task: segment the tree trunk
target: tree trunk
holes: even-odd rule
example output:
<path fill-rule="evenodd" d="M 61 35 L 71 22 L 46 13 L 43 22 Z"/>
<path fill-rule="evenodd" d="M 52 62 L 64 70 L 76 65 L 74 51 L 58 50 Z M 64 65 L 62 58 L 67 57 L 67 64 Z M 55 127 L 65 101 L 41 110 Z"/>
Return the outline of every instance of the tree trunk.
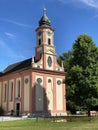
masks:
<path fill-rule="evenodd" d="M 90 114 L 90 109 L 88 107 L 88 117 L 92 116 Z"/>

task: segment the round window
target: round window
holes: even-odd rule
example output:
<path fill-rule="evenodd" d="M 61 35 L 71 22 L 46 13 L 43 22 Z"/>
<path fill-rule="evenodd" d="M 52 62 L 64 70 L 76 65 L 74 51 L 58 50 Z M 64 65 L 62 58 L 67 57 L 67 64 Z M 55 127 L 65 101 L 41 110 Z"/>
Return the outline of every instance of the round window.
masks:
<path fill-rule="evenodd" d="M 48 83 L 51 83 L 51 79 L 48 79 Z"/>
<path fill-rule="evenodd" d="M 26 85 L 28 82 L 28 78 L 26 78 L 25 81 Z"/>
<path fill-rule="evenodd" d="M 37 81 L 39 84 L 43 81 L 42 80 L 41 78 L 38 78 Z"/>
<path fill-rule="evenodd" d="M 59 86 L 61 84 L 61 80 L 58 80 L 57 83 Z"/>

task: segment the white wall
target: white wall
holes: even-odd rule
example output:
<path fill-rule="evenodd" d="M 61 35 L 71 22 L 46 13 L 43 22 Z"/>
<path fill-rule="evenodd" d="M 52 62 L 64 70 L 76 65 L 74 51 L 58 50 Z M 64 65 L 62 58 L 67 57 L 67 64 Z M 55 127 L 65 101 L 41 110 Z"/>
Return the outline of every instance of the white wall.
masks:
<path fill-rule="evenodd" d="M 57 83 L 58 79 L 59 80 L 62 82 L 62 79 L 57 78 L 56 81 L 56 105 L 57 103 L 56 109 L 59 110 L 63 110 L 63 87 L 62 83 L 59 85 Z"/>
<path fill-rule="evenodd" d="M 18 81 L 20 81 L 20 98 L 21 96 L 21 78 L 17 78 L 16 81 L 16 89 L 15 94 L 15 98 L 18 97 Z"/>
<path fill-rule="evenodd" d="M 7 94 L 8 88 L 8 83 L 9 82 L 5 81 L 3 83 L 3 97 L 2 102 L 3 100 L 2 106 L 5 111 L 7 110 L 7 96 L 8 92 Z M 4 101 L 5 93 L 5 83 L 7 85 L 6 92 L 6 101 Z"/>
<path fill-rule="evenodd" d="M 24 79 L 24 111 L 29 111 L 29 107 L 30 103 L 29 104 L 30 92 L 30 76 L 25 76 Z"/>
<path fill-rule="evenodd" d="M 46 96 L 48 103 L 47 101 L 48 110 L 53 110 L 53 78 L 49 77 L 47 77 L 47 81 L 46 81 L 47 85 L 45 86 L 47 86 L 46 91 L 46 95 L 48 96 Z M 48 82 L 50 79 L 51 81 L 52 82 Z"/>
<path fill-rule="evenodd" d="M 14 109 L 13 105 L 14 101 L 14 86 L 15 88 L 14 84 L 14 80 L 10 80 L 9 83 L 9 93 L 8 106 L 8 111 L 10 111 Z M 11 100 L 11 84 L 13 81 L 13 98 L 11 102 L 10 98 Z"/>

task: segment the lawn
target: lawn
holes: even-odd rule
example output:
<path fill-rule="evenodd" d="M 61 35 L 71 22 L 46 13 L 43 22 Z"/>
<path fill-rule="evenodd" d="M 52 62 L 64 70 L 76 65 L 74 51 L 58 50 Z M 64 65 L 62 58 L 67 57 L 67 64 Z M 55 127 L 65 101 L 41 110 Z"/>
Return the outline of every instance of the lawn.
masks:
<path fill-rule="evenodd" d="M 12 121 L 0 122 L 0 130 L 98 130 L 98 120 L 97 118 L 91 121 L 76 121 L 72 122 L 74 121 L 70 122 L 51 122 L 51 120 L 49 119 L 39 119 L 37 123 L 36 119 L 28 119 L 24 120 Z"/>

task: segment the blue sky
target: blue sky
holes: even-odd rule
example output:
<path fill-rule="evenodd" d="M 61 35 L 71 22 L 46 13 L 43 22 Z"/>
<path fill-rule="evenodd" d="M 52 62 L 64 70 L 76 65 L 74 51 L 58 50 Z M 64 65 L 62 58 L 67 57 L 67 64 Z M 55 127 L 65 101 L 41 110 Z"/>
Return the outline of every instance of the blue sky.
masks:
<path fill-rule="evenodd" d="M 9 65 L 25 59 L 31 58 L 35 54 L 36 38 L 35 30 L 38 26 L 38 22 L 43 14 L 43 9 L 44 5 L 47 9 L 47 15 L 51 21 L 51 25 L 55 30 L 55 43 L 57 55 L 57 57 L 63 53 L 69 51 L 67 50 L 71 50 L 73 43 L 79 34 L 85 34 L 85 33 L 92 37 L 93 40 L 96 44 L 98 47 L 98 0 L 0 0 L 0 71 L 1 71 Z"/>

